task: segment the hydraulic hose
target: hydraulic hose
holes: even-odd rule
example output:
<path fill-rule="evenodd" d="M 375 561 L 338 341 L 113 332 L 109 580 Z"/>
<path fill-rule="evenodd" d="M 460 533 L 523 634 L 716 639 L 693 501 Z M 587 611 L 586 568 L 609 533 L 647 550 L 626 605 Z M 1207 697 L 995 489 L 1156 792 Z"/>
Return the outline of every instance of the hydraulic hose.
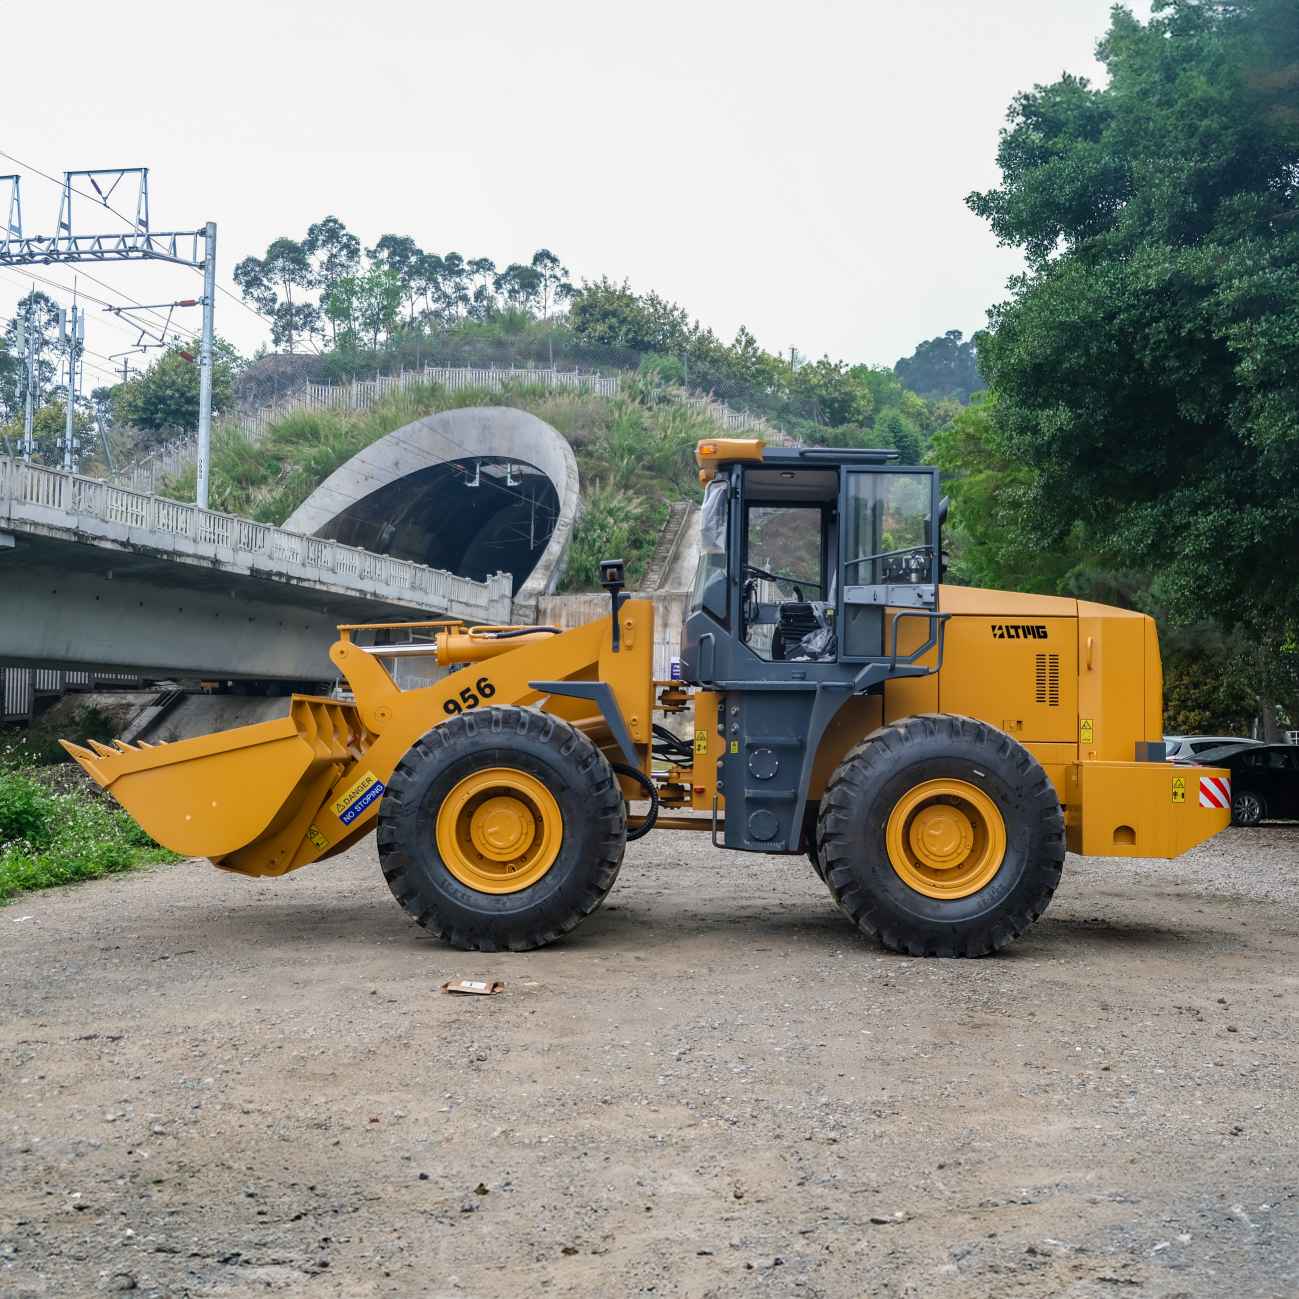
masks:
<path fill-rule="evenodd" d="M 611 767 L 616 774 L 629 778 L 637 782 L 646 792 L 650 806 L 643 823 L 634 829 L 627 831 L 626 838 L 629 842 L 643 837 L 654 827 L 659 809 L 659 797 L 657 789 L 652 780 L 639 770 L 626 764 L 611 762 Z"/>

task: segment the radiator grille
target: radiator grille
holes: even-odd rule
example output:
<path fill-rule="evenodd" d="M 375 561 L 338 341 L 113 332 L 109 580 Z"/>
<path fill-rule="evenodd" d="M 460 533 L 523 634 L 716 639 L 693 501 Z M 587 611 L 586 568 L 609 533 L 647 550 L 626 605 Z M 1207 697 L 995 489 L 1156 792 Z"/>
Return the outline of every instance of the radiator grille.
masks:
<path fill-rule="evenodd" d="M 1037 653 L 1035 657 L 1035 699 L 1037 703 L 1055 707 L 1059 707 L 1060 697 L 1060 672 L 1059 655 L 1055 653 Z"/>

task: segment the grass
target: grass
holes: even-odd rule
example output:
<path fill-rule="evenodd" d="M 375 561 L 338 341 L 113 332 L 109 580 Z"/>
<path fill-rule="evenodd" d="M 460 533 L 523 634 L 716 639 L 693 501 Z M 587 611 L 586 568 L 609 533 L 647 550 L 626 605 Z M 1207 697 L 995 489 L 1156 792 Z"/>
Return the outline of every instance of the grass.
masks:
<path fill-rule="evenodd" d="M 67 779 L 67 766 L 52 769 L 0 767 L 0 904 L 21 893 L 119 873 L 144 864 L 178 860 L 177 856 L 156 844 L 126 813 L 80 783 L 80 772 L 72 772 L 76 782 Z"/>
<path fill-rule="evenodd" d="M 277 525 L 282 524 L 322 481 L 364 447 L 410 422 L 444 410 L 498 404 L 527 410 L 552 426 L 572 444 L 583 486 L 583 507 L 575 528 L 563 590 L 595 589 L 597 559 L 617 556 L 626 560 L 631 585 L 641 578 L 672 500 L 698 498 L 693 449 L 698 441 L 716 435 L 716 426 L 706 417 L 657 398 L 652 389 L 611 400 L 580 392 L 555 392 L 536 385 L 519 384 L 504 391 L 467 389 L 451 392 L 439 385 L 415 385 L 363 411 L 296 411 L 271 425 L 257 445 L 221 429 L 214 434 L 210 476 L 210 501 L 214 509 Z M 163 493 L 179 500 L 193 499 L 193 472 L 169 483 Z"/>

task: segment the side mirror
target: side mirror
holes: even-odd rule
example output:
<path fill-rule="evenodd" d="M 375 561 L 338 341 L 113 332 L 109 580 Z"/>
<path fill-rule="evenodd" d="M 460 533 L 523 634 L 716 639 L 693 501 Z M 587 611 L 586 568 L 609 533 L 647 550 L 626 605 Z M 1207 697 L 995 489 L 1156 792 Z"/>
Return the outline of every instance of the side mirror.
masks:
<path fill-rule="evenodd" d="M 612 610 L 611 647 L 615 653 L 620 651 L 620 641 L 619 608 L 625 583 L 625 562 L 620 559 L 602 560 L 599 565 L 599 575 L 600 585 L 610 594 Z"/>
<path fill-rule="evenodd" d="M 950 497 L 945 495 L 940 500 L 938 506 L 938 517 L 937 521 L 940 528 L 946 524 L 950 505 Z"/>

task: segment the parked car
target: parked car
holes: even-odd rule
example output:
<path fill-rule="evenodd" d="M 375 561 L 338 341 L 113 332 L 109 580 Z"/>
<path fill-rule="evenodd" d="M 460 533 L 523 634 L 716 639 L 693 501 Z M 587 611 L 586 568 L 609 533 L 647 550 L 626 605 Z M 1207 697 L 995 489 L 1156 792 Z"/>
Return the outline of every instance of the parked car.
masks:
<path fill-rule="evenodd" d="M 1299 818 L 1299 745 L 1278 744 L 1268 745 L 1259 744 L 1240 749 L 1214 764 L 1227 768 L 1231 775 L 1232 819 L 1235 825 L 1253 826 L 1268 818 Z"/>
<path fill-rule="evenodd" d="M 1202 750 L 1193 757 L 1171 759 L 1175 764 L 1184 765 L 1221 766 L 1223 759 L 1253 747 L 1258 747 L 1258 742 L 1243 744 L 1239 741 L 1232 742 Z"/>
<path fill-rule="evenodd" d="M 1210 750 L 1224 749 L 1228 746 L 1254 746 L 1262 742 L 1242 737 L 1199 735 L 1182 736 L 1165 734 L 1166 760 L 1199 761 L 1202 755 Z"/>

